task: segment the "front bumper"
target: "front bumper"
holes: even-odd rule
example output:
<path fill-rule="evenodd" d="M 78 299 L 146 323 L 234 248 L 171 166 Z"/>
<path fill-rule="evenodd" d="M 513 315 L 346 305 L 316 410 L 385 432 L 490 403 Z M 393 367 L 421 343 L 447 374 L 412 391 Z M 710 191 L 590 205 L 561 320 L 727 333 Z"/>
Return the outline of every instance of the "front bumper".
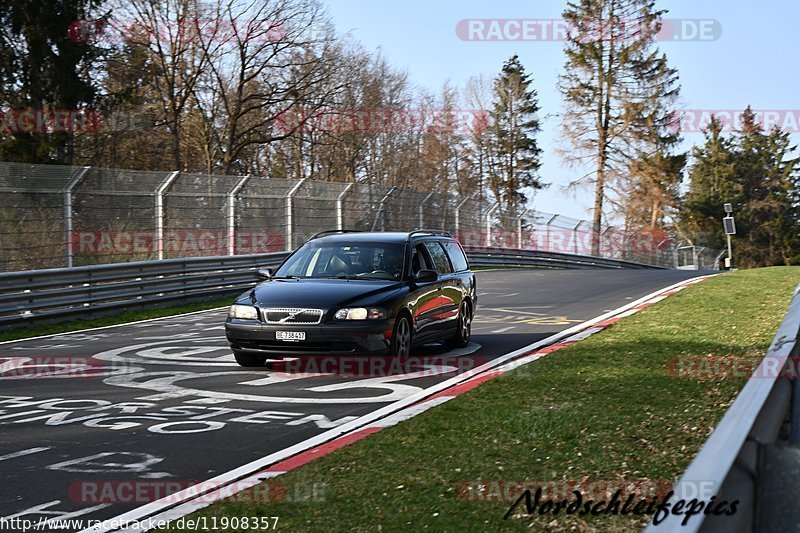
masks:
<path fill-rule="evenodd" d="M 269 357 L 329 355 L 387 355 L 394 325 L 392 320 L 345 321 L 310 325 L 268 325 L 260 322 L 228 318 L 225 325 L 226 336 L 233 349 L 244 353 Z M 285 341 L 276 339 L 276 331 L 304 331 L 306 336 L 305 341 Z"/>

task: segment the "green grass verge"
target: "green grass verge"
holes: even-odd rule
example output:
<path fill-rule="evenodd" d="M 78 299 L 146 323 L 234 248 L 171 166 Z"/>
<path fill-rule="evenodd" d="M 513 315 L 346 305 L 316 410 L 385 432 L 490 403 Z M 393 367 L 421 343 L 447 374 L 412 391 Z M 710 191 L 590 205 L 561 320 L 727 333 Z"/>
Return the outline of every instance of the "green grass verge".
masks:
<path fill-rule="evenodd" d="M 126 311 L 117 314 L 91 319 L 70 321 L 52 324 L 46 324 L 12 329 L 8 331 L 0 332 L 0 341 L 16 340 L 39 336 L 121 324 L 125 323 L 186 313 L 227 306 L 232 303 L 234 296 L 227 297 L 210 301 L 190 303 L 175 306 L 150 308 L 146 309 Z"/>
<path fill-rule="evenodd" d="M 271 493 L 285 490 L 286 499 L 275 503 L 222 502 L 190 516 L 207 520 L 237 517 L 277 516 L 279 531 L 392 531 L 429 529 L 439 531 L 543 530 L 580 531 L 635 531 L 648 522 L 647 518 L 627 516 L 518 516 L 502 519 L 512 501 L 496 498 L 492 501 L 468 501 L 458 489 L 471 480 L 561 481 L 676 480 L 697 452 L 745 382 L 740 379 L 691 379 L 671 374 L 668 361 L 679 356 L 753 357 L 763 355 L 785 314 L 794 287 L 800 278 L 800 267 L 780 267 L 735 272 L 706 280 L 634 315 L 576 345 L 554 352 L 541 360 L 508 373 L 434 409 L 270 481 Z M 226 453 L 236 453 L 234 442 Z"/>

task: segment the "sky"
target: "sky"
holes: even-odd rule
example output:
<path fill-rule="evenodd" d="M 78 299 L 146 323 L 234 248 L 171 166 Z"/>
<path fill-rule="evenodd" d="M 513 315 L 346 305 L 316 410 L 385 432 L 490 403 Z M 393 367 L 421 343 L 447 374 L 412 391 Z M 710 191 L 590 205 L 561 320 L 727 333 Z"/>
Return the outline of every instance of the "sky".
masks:
<path fill-rule="evenodd" d="M 567 1 L 545 0 L 532 1 L 408 0 L 393 2 L 382 0 L 325 0 L 338 32 L 349 33 L 369 50 L 380 50 L 392 65 L 407 71 L 413 84 L 437 94 L 446 81 L 462 89 L 470 77 L 480 75 L 491 78 L 497 75 L 504 61 L 516 53 L 533 80 L 541 108 L 542 128 L 537 141 L 543 150 L 541 178 L 551 186 L 536 193 L 531 205 L 538 210 L 579 218 L 590 218 L 593 195 L 589 188 L 576 193 L 566 191 L 565 186 L 582 172 L 566 165 L 555 151 L 562 143 L 558 117 L 562 105 L 556 84 L 564 63 L 563 44 L 557 40 L 465 40 L 466 34 L 456 31 L 460 20 L 525 20 L 547 25 L 545 21 L 560 18 Z M 800 100 L 798 93 L 800 74 L 796 60 L 786 60 L 796 55 L 800 2 L 795 0 L 748 2 L 741 0 L 674 0 L 669 2 L 657 1 L 657 8 L 669 10 L 664 18 L 670 22 L 659 43 L 671 66 L 678 69 L 682 88 L 680 106 L 685 112 L 683 151 L 703 142 L 703 137 L 696 126 L 702 123 L 703 115 L 687 113 L 718 111 L 740 111 L 750 104 L 754 110 L 774 113 L 764 115 L 768 125 L 777 122 L 792 131 L 795 142 L 800 141 Z M 494 25 L 514 37 L 516 25 L 502 22 Z M 472 35 L 490 36 L 491 24 L 484 21 L 484 30 Z"/>

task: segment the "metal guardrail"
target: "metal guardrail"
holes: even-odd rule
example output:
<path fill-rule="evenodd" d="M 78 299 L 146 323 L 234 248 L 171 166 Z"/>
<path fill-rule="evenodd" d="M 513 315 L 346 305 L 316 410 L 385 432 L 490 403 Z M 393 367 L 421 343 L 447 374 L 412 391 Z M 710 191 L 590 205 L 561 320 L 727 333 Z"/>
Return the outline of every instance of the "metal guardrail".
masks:
<path fill-rule="evenodd" d="M 208 299 L 246 290 L 256 281 L 255 271 L 260 267 L 278 265 L 287 255 L 286 251 L 278 253 L 160 260 L 5 273 L 0 273 L 0 327 L 79 316 L 84 317 L 97 316 L 121 309 L 134 308 L 159 303 Z"/>
<path fill-rule="evenodd" d="M 800 285 L 798 285 L 785 318 L 766 355 L 704 445 L 675 486 L 672 501 L 698 499 L 708 501 L 715 495 L 715 502 L 738 500 L 738 509 L 731 515 L 698 514 L 683 524 L 684 515 L 670 515 L 657 525 L 649 524 L 646 533 L 664 533 L 786 531 L 798 531 L 800 527 L 800 510 L 797 505 L 800 494 L 800 378 L 797 371 L 800 358 Z"/>
<path fill-rule="evenodd" d="M 541 251 L 533 251 L 518 249 L 507 249 L 476 247 L 465 246 L 465 250 L 472 266 L 481 267 L 542 267 L 580 269 L 600 268 L 621 269 L 666 269 L 668 268 L 619 259 L 611 259 L 593 256 L 571 254 Z"/>
<path fill-rule="evenodd" d="M 36 322 L 99 316 L 123 309 L 131 309 L 156 304 L 182 302 L 214 298 L 245 291 L 257 281 L 256 271 L 259 267 L 279 265 L 289 252 L 277 253 L 173 259 L 99 265 L 5 273 L 0 273 L 0 329 Z M 583 268 L 658 268 L 637 263 L 587 256 L 519 250 L 504 250 L 468 247 L 467 251 L 471 264 L 476 267 L 520 267 Z"/>

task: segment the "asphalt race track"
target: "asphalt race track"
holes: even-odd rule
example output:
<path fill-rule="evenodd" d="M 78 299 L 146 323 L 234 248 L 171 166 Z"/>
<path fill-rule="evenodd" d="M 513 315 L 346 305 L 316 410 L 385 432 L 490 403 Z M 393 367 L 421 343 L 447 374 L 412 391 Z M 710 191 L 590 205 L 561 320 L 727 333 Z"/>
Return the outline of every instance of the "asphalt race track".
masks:
<path fill-rule="evenodd" d="M 2 471 L 0 517 L 37 520 L 53 518 L 109 519 L 176 490 L 225 472 L 324 432 L 470 368 L 621 306 L 658 289 L 700 274 L 696 271 L 640 270 L 502 270 L 478 272 L 479 304 L 473 328 L 473 344 L 456 354 L 438 346 L 422 346 L 404 367 L 358 365 L 358 361 L 311 360 L 302 368 L 295 362 L 277 363 L 262 369 L 245 369 L 236 365 L 224 339 L 224 309 L 164 319 L 0 344 L 0 467 Z"/>

